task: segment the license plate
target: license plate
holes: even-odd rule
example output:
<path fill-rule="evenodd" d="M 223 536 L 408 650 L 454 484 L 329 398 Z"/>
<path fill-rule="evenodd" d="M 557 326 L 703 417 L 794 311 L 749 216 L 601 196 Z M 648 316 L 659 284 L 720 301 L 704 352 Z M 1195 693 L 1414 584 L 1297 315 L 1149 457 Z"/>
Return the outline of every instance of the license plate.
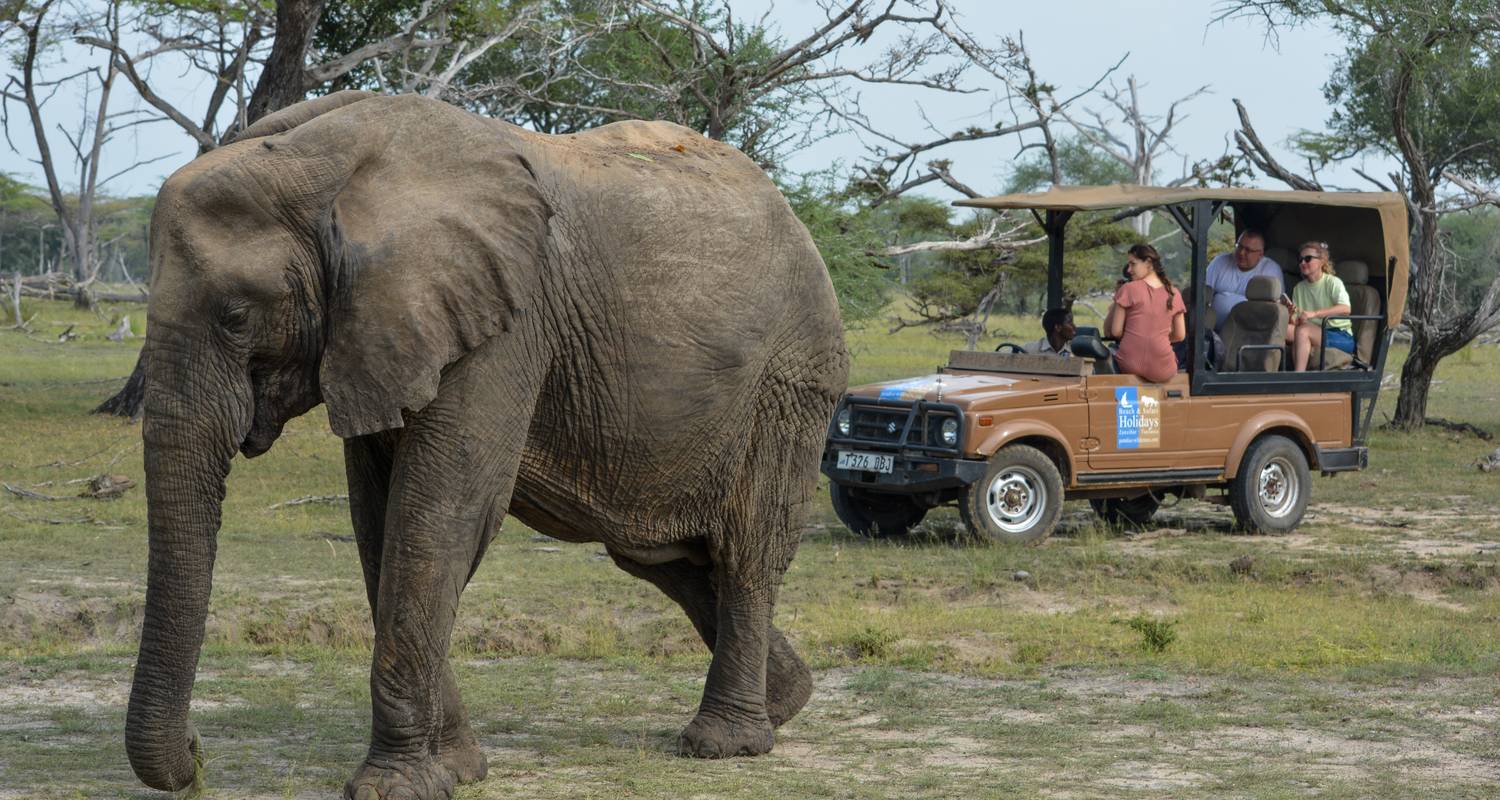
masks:
<path fill-rule="evenodd" d="M 892 473 L 894 464 L 894 456 L 862 452 L 838 451 L 837 468 L 849 470 L 885 473 Z"/>

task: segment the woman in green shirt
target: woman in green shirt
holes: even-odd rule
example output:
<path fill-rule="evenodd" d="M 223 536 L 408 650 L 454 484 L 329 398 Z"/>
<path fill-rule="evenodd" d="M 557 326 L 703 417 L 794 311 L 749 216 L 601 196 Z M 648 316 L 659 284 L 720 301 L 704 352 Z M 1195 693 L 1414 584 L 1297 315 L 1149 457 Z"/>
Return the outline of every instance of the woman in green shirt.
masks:
<path fill-rule="evenodd" d="M 1326 338 L 1327 346 L 1351 354 L 1355 353 L 1351 322 L 1347 319 L 1326 320 L 1329 316 L 1350 315 L 1350 299 L 1344 283 L 1335 274 L 1326 242 L 1311 241 L 1300 246 L 1299 268 L 1304 280 L 1295 286 L 1289 307 L 1290 315 L 1286 339 L 1293 344 L 1292 362 L 1295 371 L 1306 371 L 1312 353 L 1318 349 L 1321 341 Z"/>

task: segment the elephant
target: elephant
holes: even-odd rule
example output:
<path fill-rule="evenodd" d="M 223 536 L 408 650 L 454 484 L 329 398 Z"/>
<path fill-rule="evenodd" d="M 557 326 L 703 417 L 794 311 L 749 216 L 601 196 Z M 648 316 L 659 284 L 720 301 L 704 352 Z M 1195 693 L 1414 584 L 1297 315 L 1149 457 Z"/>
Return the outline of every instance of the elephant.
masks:
<path fill-rule="evenodd" d="M 347 798 L 439 798 L 486 774 L 486 761 L 462 704 L 447 653 L 459 598 L 506 514 L 560 541 L 601 543 L 620 569 L 652 583 L 682 607 L 712 654 L 700 705 L 678 739 L 681 754 L 705 758 L 763 754 L 811 695 L 811 671 L 772 622 L 775 600 L 816 488 L 817 461 L 834 403 L 846 384 L 848 356 L 831 281 L 810 235 L 760 168 L 733 147 L 668 122 L 627 121 L 569 135 L 544 135 L 423 97 L 340 92 L 288 107 L 249 126 L 236 141 L 197 157 L 163 182 L 152 218 L 143 438 L 150 537 L 145 612 L 126 720 L 126 749 L 135 774 L 152 788 L 187 787 L 202 767 L 201 743 L 187 713 L 204 633 L 225 482 L 236 452 L 253 459 L 271 448 L 287 421 L 323 404 L 333 433 L 342 439 L 352 522 L 373 621 L 371 745 L 343 791 Z"/>

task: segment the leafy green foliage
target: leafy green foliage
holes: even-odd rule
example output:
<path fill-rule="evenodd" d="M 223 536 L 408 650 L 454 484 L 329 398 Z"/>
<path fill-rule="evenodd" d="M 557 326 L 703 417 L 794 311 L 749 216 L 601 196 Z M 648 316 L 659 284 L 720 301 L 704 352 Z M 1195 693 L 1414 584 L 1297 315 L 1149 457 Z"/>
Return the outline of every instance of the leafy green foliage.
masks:
<path fill-rule="evenodd" d="M 1478 17 L 1482 7 L 1494 14 L 1493 0 L 1442 0 L 1435 2 L 1366 1 L 1374 10 L 1401 15 L 1402 24 L 1385 35 L 1355 37 L 1323 90 L 1333 110 L 1325 132 L 1308 134 L 1297 141 L 1307 153 L 1330 162 L 1372 148 L 1390 151 L 1395 138 L 1391 109 L 1402 62 L 1414 67 L 1407 117 L 1413 138 L 1428 157 L 1428 167 L 1435 178 L 1444 168 L 1457 169 L 1475 179 L 1490 180 L 1500 177 L 1500 59 L 1496 59 L 1497 31 L 1476 26 L 1473 30 L 1456 32 L 1429 43 L 1429 24 L 1419 11 L 1435 12 L 1454 21 Z"/>
<path fill-rule="evenodd" d="M 1105 185 L 1130 182 L 1133 178 L 1130 170 L 1118 161 L 1106 155 L 1078 136 L 1060 139 L 1057 146 L 1059 166 L 1063 177 L 1063 185 Z M 1008 193 L 1043 191 L 1051 185 L 1051 165 L 1046 153 L 1040 150 L 1033 150 L 1016 161 L 1007 179 L 1004 191 Z"/>
<path fill-rule="evenodd" d="M 844 319 L 850 321 L 866 319 L 880 312 L 886 304 L 891 285 L 883 267 L 871 253 L 884 246 L 884 240 L 869 211 L 849 204 L 832 188 L 825 175 L 806 178 L 781 188 L 793 211 L 808 229 L 827 268 L 837 294 Z"/>

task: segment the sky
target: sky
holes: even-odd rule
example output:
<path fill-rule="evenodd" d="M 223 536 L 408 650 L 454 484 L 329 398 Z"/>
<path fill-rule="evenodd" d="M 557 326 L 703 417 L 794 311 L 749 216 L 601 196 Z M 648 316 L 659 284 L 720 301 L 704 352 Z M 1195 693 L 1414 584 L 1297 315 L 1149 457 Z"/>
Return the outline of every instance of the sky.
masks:
<path fill-rule="evenodd" d="M 1299 130 L 1319 127 L 1329 113 L 1321 91 L 1342 48 L 1338 39 L 1323 28 L 1282 31 L 1273 42 L 1258 21 L 1234 20 L 1211 24 L 1218 0 L 1052 0 L 1022 4 L 997 0 L 952 0 L 962 25 L 982 43 L 997 44 L 1002 37 L 1022 33 L 1039 75 L 1067 97 L 1094 83 L 1110 66 L 1125 58 L 1113 76 L 1120 87 L 1133 74 L 1141 87 L 1142 105 L 1149 113 L 1164 113 L 1171 102 L 1207 84 L 1209 92 L 1182 104 L 1172 140 L 1176 152 L 1159 158 L 1158 183 L 1181 176 L 1184 155 L 1191 161 L 1223 155 L 1238 121 L 1232 99 L 1245 103 L 1263 140 L 1272 146 L 1283 163 L 1300 166 L 1284 143 Z M 908 87 L 862 87 L 863 107 L 876 127 L 910 143 L 934 138 L 923 117 L 944 133 L 999 121 L 989 112 L 1000 88 L 975 76 L 974 83 L 985 91 L 964 95 L 944 95 Z M 108 175 L 142 160 L 158 159 L 112 180 L 106 188 L 111 194 L 148 194 L 197 152 L 188 136 L 168 122 L 134 127 L 119 134 L 106 150 L 100 175 Z M 999 192 L 1020 142 L 1009 137 L 959 145 L 938 154 L 953 159 L 955 175 L 980 192 Z M 824 18 L 813 0 L 733 0 L 732 9 L 743 19 L 766 17 L 788 39 L 801 38 Z M 794 172 L 807 172 L 856 161 L 865 154 L 865 143 L 852 134 L 825 139 L 790 155 L 787 165 Z M 45 182 L 35 159 L 35 143 L 20 107 L 12 105 L 10 140 L 19 151 L 0 149 L 0 170 L 39 186 Z M 154 77 L 166 97 L 207 97 L 207 80 L 159 69 Z M 75 126 L 82 104 L 79 97 L 59 94 L 45 110 L 49 120 Z M 1347 166 L 1324 173 L 1325 183 L 1351 188 L 1372 188 Z M 88 53 L 74 46 L 51 74 L 74 69 Z M 115 108 L 145 108 L 126 84 L 121 86 Z M 1087 97 L 1076 107 L 1106 109 L 1104 101 Z M 54 154 L 68 146 L 55 127 L 52 132 Z M 845 57 L 844 64 L 852 67 L 875 53 Z M 1257 177 L 1255 184 L 1280 189 L 1277 183 Z M 1376 175 L 1386 172 L 1379 163 L 1364 166 Z M 953 193 L 938 189 L 930 194 L 951 198 Z"/>

